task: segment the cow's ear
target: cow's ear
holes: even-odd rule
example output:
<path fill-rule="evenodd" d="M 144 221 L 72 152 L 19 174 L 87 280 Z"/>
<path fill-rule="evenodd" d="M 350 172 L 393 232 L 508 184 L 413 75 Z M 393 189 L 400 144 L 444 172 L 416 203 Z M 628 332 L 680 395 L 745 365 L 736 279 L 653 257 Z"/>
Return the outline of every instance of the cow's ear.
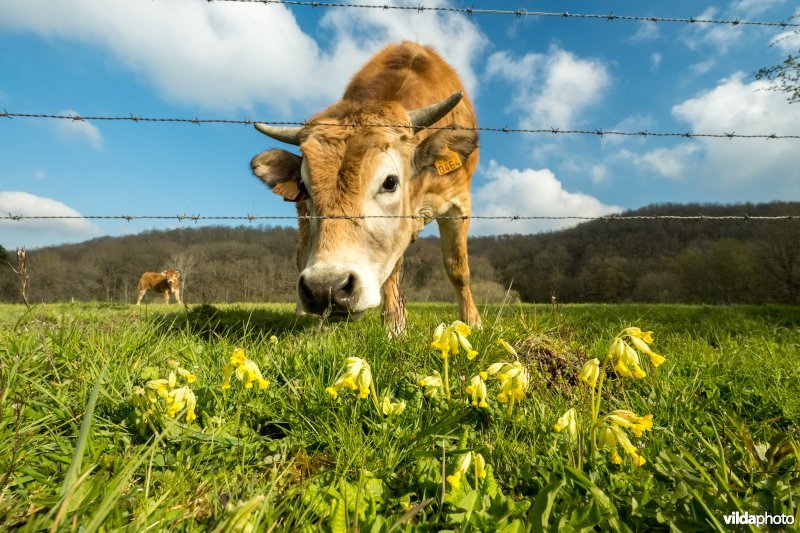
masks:
<path fill-rule="evenodd" d="M 417 174 L 425 170 L 431 170 L 441 175 L 454 171 L 461 167 L 467 158 L 478 147 L 478 133 L 473 130 L 439 130 L 425 139 L 417 146 L 413 159 L 414 170 Z"/>
<path fill-rule="evenodd" d="M 302 157 L 280 149 L 273 149 L 259 154 L 252 159 L 251 168 L 255 176 L 262 180 L 274 193 L 284 198 L 285 201 L 296 202 L 305 200 L 307 196 L 301 180 L 301 171 Z"/>

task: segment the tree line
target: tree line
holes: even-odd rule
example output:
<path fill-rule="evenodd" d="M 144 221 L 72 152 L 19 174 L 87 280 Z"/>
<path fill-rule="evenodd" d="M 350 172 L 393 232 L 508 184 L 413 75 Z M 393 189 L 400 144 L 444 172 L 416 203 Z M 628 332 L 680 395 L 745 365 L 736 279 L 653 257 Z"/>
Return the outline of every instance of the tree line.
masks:
<path fill-rule="evenodd" d="M 529 302 L 549 302 L 553 296 L 563 302 L 766 303 L 800 304 L 800 221 L 630 219 L 588 222 L 569 229 L 532 235 L 504 235 L 469 239 L 473 291 L 479 303 L 519 300 Z M 140 274 L 174 267 L 182 272 L 184 300 L 188 303 L 295 301 L 297 273 L 295 257 L 297 231 L 293 228 L 261 226 L 211 227 L 149 231 L 131 236 L 98 238 L 83 243 L 48 247 L 28 251 L 28 272 L 31 278 L 29 301 L 36 302 L 87 300 L 134 303 Z M 413 243 L 405 255 L 402 287 L 408 301 L 454 301 L 454 294 L 442 267 L 439 238 L 427 237 Z M 800 213 L 799 202 L 776 202 L 765 204 L 716 205 L 712 204 L 661 204 L 625 213 L 620 217 L 678 215 L 727 216 L 731 215 L 774 216 Z M 0 274 L 0 301 L 21 302 L 14 271 L 7 267 Z M 15 256 L 0 248 L 2 262 L 14 264 Z"/>

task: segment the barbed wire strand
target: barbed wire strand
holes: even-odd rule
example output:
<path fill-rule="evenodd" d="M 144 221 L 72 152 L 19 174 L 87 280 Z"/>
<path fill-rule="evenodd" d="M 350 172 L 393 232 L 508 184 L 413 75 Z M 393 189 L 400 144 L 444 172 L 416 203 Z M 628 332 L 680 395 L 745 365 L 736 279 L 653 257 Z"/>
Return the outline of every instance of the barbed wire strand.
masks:
<path fill-rule="evenodd" d="M 800 214 L 790 215 L 759 216 L 746 213 L 741 215 L 626 215 L 615 214 L 596 216 L 501 215 L 495 216 L 468 215 L 454 216 L 398 215 L 357 215 L 353 216 L 341 215 L 332 216 L 316 215 L 285 215 L 263 216 L 254 215 L 236 216 L 209 216 L 180 214 L 172 215 L 17 215 L 9 213 L 0 217 L 0 220 L 24 221 L 29 220 L 125 220 L 130 222 L 137 220 L 163 220 L 192 221 L 219 220 L 241 221 L 314 219 L 325 220 L 405 219 L 426 220 L 507 220 L 514 221 L 537 220 L 608 221 L 624 221 L 647 220 L 663 221 L 668 220 L 695 220 L 706 221 L 729 220 L 754 221 L 800 221 Z"/>
<path fill-rule="evenodd" d="M 24 118 L 81 121 L 119 121 L 126 122 L 202 124 L 249 125 L 257 123 L 279 126 L 301 126 L 312 125 L 351 128 L 376 127 L 401 128 L 410 128 L 410 124 L 353 123 L 347 124 L 319 122 L 312 123 L 305 121 L 271 121 L 239 119 L 164 118 L 139 116 L 131 114 L 127 116 L 84 116 L 76 114 L 61 115 L 34 113 L 15 113 L 4 110 L 0 113 L 0 118 Z M 679 132 L 624 131 L 597 129 L 578 129 L 540 128 L 476 127 L 450 125 L 448 126 L 430 127 L 426 129 L 439 130 L 460 130 L 512 134 L 524 133 L 535 134 L 590 135 L 601 137 L 605 136 L 656 137 L 741 139 L 765 139 L 769 140 L 788 139 L 800 139 L 800 134 L 741 134 L 734 132 L 713 133 Z"/>
<path fill-rule="evenodd" d="M 663 23 L 709 24 L 736 26 L 756 26 L 779 27 L 783 28 L 800 26 L 800 24 L 783 21 L 753 21 L 738 19 L 722 19 L 643 16 L 608 14 L 532 11 L 524 9 L 503 10 L 499 9 L 463 8 L 440 6 L 406 5 L 343 3 L 291 0 L 206 0 L 210 3 L 219 2 L 274 4 L 293 6 L 335 8 L 347 8 L 408 11 L 421 13 L 426 12 L 442 12 L 454 14 L 479 15 L 500 15 L 513 16 L 517 18 L 532 17 L 549 17 L 569 19 L 583 19 L 613 21 L 629 21 Z"/>

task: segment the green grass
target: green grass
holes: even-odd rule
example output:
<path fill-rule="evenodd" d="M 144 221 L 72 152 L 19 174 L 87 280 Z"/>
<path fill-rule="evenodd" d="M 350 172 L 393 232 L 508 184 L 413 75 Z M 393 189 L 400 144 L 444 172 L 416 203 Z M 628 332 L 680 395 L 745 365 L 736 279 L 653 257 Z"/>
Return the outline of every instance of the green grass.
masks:
<path fill-rule="evenodd" d="M 410 305 L 408 335 L 389 340 L 376 313 L 357 322 L 321 323 L 314 317 L 297 317 L 288 305 L 142 306 L 77 303 L 33 307 L 0 305 L 0 529 L 45 530 L 245 530 L 249 527 L 290 531 L 506 530 L 657 529 L 704 530 L 726 528 L 722 517 L 733 512 L 800 516 L 800 308 L 624 305 L 514 306 L 483 308 L 484 328 L 468 337 L 480 355 L 471 362 L 461 355 L 450 358 L 452 400 L 424 398 L 416 381 L 442 367 L 442 359 L 429 347 L 435 325 L 456 319 L 453 305 Z M 652 347 L 668 360 L 641 380 L 617 378 L 612 370 L 603 389 L 603 413 L 617 408 L 653 415 L 654 429 L 633 441 L 648 462 L 642 467 L 612 464 L 608 452 L 579 448 L 552 427 L 570 406 L 581 412 L 588 402 L 588 387 L 574 379 L 587 358 L 604 358 L 611 339 L 629 324 L 656 332 Z M 196 374 L 197 420 L 190 424 L 158 415 L 144 425 L 132 402 L 132 391 L 154 377 L 167 377 L 170 359 Z M 501 337 L 513 345 L 533 377 L 525 399 L 511 412 L 495 400 L 497 385 L 489 381 L 490 407 L 482 410 L 464 403 L 470 378 L 489 364 L 509 358 L 495 343 Z M 326 392 L 351 356 L 364 358 L 371 364 L 377 391 L 408 403 L 404 413 L 388 419 L 371 402 L 344 393 L 335 402 Z M 221 392 L 222 370 L 236 347 L 242 347 L 271 383 L 265 390 L 245 390 L 234 377 L 230 391 Z M 452 473 L 459 457 L 471 450 L 486 458 L 489 475 L 477 484 L 470 473 L 459 490 L 443 483 L 442 472 Z M 582 442 L 590 442 L 585 416 Z"/>

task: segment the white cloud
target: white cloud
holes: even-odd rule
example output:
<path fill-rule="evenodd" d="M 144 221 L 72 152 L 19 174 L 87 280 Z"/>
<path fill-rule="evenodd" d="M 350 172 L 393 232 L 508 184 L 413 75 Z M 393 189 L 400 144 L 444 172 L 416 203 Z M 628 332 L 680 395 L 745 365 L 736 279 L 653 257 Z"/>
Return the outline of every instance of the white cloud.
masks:
<path fill-rule="evenodd" d="M 770 44 L 776 47 L 786 53 L 796 53 L 799 48 L 800 50 L 800 30 L 796 29 L 792 31 L 783 32 L 775 37 Z"/>
<path fill-rule="evenodd" d="M 78 241 L 98 236 L 102 233 L 97 226 L 84 219 L 46 219 L 18 220 L 0 219 L 0 227 L 2 235 L 2 246 L 8 249 L 23 247 L 29 248 L 57 242 Z M 0 191 L 0 213 L 16 216 L 80 216 L 79 212 L 61 202 L 50 198 L 40 197 L 26 192 L 14 191 Z"/>
<path fill-rule="evenodd" d="M 607 179 L 608 175 L 608 169 L 606 165 L 602 164 L 594 164 L 590 166 L 589 173 L 592 183 L 598 184 L 603 182 Z"/>
<path fill-rule="evenodd" d="M 569 128 L 580 122 L 579 118 L 582 113 L 602 98 L 604 89 L 610 84 L 610 77 L 605 66 L 597 61 L 576 58 L 572 53 L 554 47 L 548 54 L 529 53 L 519 59 L 513 59 L 507 51 L 496 52 L 488 60 L 487 75 L 509 81 L 514 87 L 514 111 L 521 111 L 520 127 L 527 128 Z"/>
<path fill-rule="evenodd" d="M 654 171 L 661 176 L 677 180 L 686 179 L 688 170 L 697 163 L 692 157 L 703 149 L 696 143 L 686 143 L 673 148 L 659 148 L 642 154 L 638 154 L 625 149 L 614 155 L 614 159 L 630 161 L 647 172 Z"/>
<path fill-rule="evenodd" d="M 696 142 L 702 149 L 702 157 L 698 168 L 693 169 L 695 179 L 702 180 L 725 196 L 738 195 L 739 199 L 762 200 L 800 198 L 800 182 L 797 178 L 797 170 L 800 166 L 800 151 L 795 140 L 700 139 Z M 739 73 L 730 78 L 723 80 L 714 88 L 673 107 L 672 112 L 674 116 L 689 123 L 693 132 L 753 134 L 796 134 L 800 123 L 800 106 L 789 104 L 783 94 L 768 90 L 769 84 L 764 81 L 743 82 L 744 74 Z"/>
<path fill-rule="evenodd" d="M 101 149 L 104 143 L 102 135 L 96 126 L 84 120 L 68 120 L 64 119 L 54 121 L 54 126 L 57 136 L 61 139 L 67 141 L 87 142 L 93 149 Z M 80 116 L 79 113 L 71 109 L 65 109 L 56 114 L 66 116 Z"/>
<path fill-rule="evenodd" d="M 710 71 L 716 64 L 716 59 L 712 57 L 703 61 L 690 65 L 690 70 L 694 75 L 698 76 L 706 73 Z"/>
<path fill-rule="evenodd" d="M 325 53 L 317 40 L 303 31 L 291 10 L 285 6 L 238 3 L 211 3 L 192 0 L 172 0 L 164 2 L 74 0 L 70 2 L 0 0 L 0 26 L 17 31 L 30 31 L 46 37 L 81 41 L 109 52 L 124 66 L 144 77 L 167 99 L 185 104 L 230 111 L 251 110 L 259 105 L 288 112 L 292 105 L 317 106 L 337 98 L 354 72 L 368 56 L 389 41 L 405 38 L 438 44 L 445 57 L 458 67 L 469 88 L 474 88 L 475 78 L 471 66 L 487 40 L 467 17 L 409 13 L 388 13 L 378 10 L 330 10 L 324 17 L 323 27 L 333 33 L 331 42 L 325 45 L 332 53 Z M 443 0 L 432 0 L 432 5 L 444 4 Z"/>
<path fill-rule="evenodd" d="M 473 211 L 476 215 L 489 216 L 600 216 L 622 211 L 621 207 L 604 204 L 594 197 L 581 193 L 567 191 L 550 169 L 510 169 L 492 160 L 484 173 L 488 180 L 473 191 Z M 568 220 L 491 220 L 475 219 L 471 225 L 471 234 L 479 235 L 509 233 L 532 233 L 563 228 L 576 225 L 578 221 Z"/>
<path fill-rule="evenodd" d="M 697 50 L 707 45 L 715 49 L 717 53 L 726 53 L 748 33 L 742 25 L 732 27 L 726 24 L 705 24 L 700 23 L 688 25 L 683 32 L 684 42 L 691 48 Z M 729 3 L 723 11 L 715 7 L 710 7 L 695 17 L 696 19 L 725 20 L 753 20 L 770 10 L 785 3 L 785 0 L 738 0 Z"/>
<path fill-rule="evenodd" d="M 795 53 L 800 47 L 800 29 L 796 28 L 789 29 L 779 34 L 770 42 L 770 46 L 774 46 L 783 52 L 791 54 Z M 794 12 L 794 19 L 790 22 L 797 22 L 796 19 L 800 18 L 800 8 L 797 8 Z"/>
<path fill-rule="evenodd" d="M 660 30 L 658 24 L 651 22 L 638 22 L 636 32 L 628 38 L 628 40 L 637 44 L 655 41 L 660 37 Z"/>
<path fill-rule="evenodd" d="M 489 42 L 487 38 L 468 17 L 443 13 L 421 15 L 415 11 L 395 11 L 388 14 L 381 10 L 333 9 L 327 11 L 321 22 L 322 27 L 334 32 L 334 46 L 331 54 L 333 68 L 346 71 L 348 78 L 375 52 L 390 42 L 409 40 L 432 45 L 456 69 L 469 92 L 474 94 L 477 88 L 477 77 L 474 71 L 474 65 L 483 49 Z M 425 3 L 429 7 L 447 6 L 448 2 L 444 0 L 432 0 Z M 405 0 L 400 2 L 388 2 L 392 4 L 418 5 L 415 1 Z"/>
<path fill-rule="evenodd" d="M 656 52 L 656 53 L 651 54 L 651 71 L 655 72 L 658 71 L 663 59 L 663 57 L 661 53 Z"/>
<path fill-rule="evenodd" d="M 684 30 L 683 34 L 684 42 L 692 49 L 697 50 L 701 48 L 705 45 L 709 45 L 716 49 L 717 53 L 726 53 L 730 48 L 742 36 L 742 26 L 730 27 L 726 25 L 697 23 L 690 25 Z M 729 10 L 723 13 L 715 7 L 710 7 L 695 17 L 702 20 L 711 20 L 720 19 L 729 14 Z"/>

